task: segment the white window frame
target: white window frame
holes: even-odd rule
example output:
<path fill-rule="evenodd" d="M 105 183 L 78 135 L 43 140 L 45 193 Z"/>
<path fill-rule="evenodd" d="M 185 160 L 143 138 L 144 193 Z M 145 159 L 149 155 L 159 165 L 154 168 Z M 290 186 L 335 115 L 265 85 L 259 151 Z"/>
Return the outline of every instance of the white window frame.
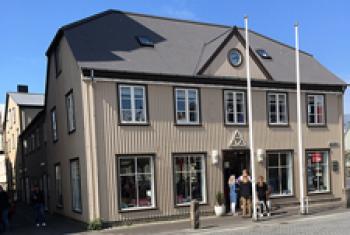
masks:
<path fill-rule="evenodd" d="M 306 182 L 306 186 L 308 194 L 316 194 L 329 193 L 331 190 L 331 180 L 330 157 L 330 151 L 324 150 L 319 150 L 315 149 L 317 150 L 306 150 L 305 154 L 306 160 L 306 180 L 308 181 L 309 176 L 308 173 L 308 166 L 309 168 L 308 161 L 308 154 L 311 153 L 319 152 L 323 154 L 322 156 L 322 157 L 326 156 L 324 154 L 326 154 L 327 164 L 323 163 L 324 166 L 325 164 L 327 171 L 327 181 L 328 185 L 327 186 L 327 190 L 321 190 L 309 191 L 308 184 L 308 182 Z"/>
<path fill-rule="evenodd" d="M 63 188 L 62 172 L 62 168 L 60 163 L 56 164 L 55 164 L 54 168 L 55 172 L 54 171 L 55 181 L 55 192 L 56 206 L 59 207 L 63 207 Z M 59 169 L 59 178 L 58 180 L 57 169 Z M 60 197 L 62 197 L 62 201 L 60 204 Z M 58 181 L 59 179 L 59 183 L 58 185 Z"/>
<path fill-rule="evenodd" d="M 119 119 L 121 124 L 146 124 L 148 123 L 147 106 L 146 87 L 143 85 L 132 85 L 120 84 L 119 86 L 118 84 L 119 104 Z M 131 109 L 131 114 L 132 120 L 130 121 L 123 120 L 122 95 L 122 88 L 126 88 L 130 89 Z M 141 88 L 143 91 L 143 105 L 144 109 L 143 111 L 145 116 L 144 121 L 140 120 L 137 121 L 136 118 L 135 99 L 135 91 L 134 93 L 135 88 Z"/>
<path fill-rule="evenodd" d="M 244 91 L 226 90 L 224 90 L 224 110 L 225 120 L 225 124 L 230 125 L 246 125 L 246 96 Z M 227 104 L 228 102 L 227 97 L 226 99 L 228 93 L 231 93 L 233 97 L 233 111 L 230 113 L 233 113 L 234 117 L 234 121 L 232 122 L 231 123 L 228 119 L 228 115 L 230 114 L 227 109 Z M 238 122 L 237 103 L 237 94 L 241 94 L 243 98 L 242 102 L 243 110 L 243 122 Z"/>
<path fill-rule="evenodd" d="M 196 125 L 200 124 L 200 120 L 199 95 L 199 89 L 195 88 L 175 88 L 175 114 L 176 124 L 183 125 Z M 178 91 L 184 91 L 185 93 L 185 115 L 186 119 L 184 120 L 178 120 L 178 101 L 177 103 L 178 97 Z M 189 101 L 189 97 L 188 95 L 189 91 L 195 91 L 196 93 L 196 111 L 195 109 L 197 120 L 195 121 L 191 121 L 190 118 Z"/>
<path fill-rule="evenodd" d="M 281 188 L 282 169 L 287 169 L 289 168 L 291 180 L 291 192 L 288 194 L 284 194 L 280 192 L 281 193 L 275 194 L 271 194 L 271 197 L 282 197 L 286 196 L 286 197 L 295 195 L 294 194 L 294 176 L 293 178 L 294 173 L 293 160 L 293 156 L 292 152 L 288 151 L 275 151 L 277 152 L 271 151 L 273 152 L 267 152 L 267 158 L 269 158 L 269 155 L 277 154 L 278 156 L 278 166 L 274 166 L 270 167 L 269 164 L 270 163 L 267 163 L 266 168 L 267 183 L 269 179 L 269 169 L 278 169 L 278 175 L 280 183 L 280 185 L 279 187 Z M 289 157 L 290 165 L 288 166 L 282 166 L 280 162 L 281 162 L 280 159 L 282 154 L 287 154 L 288 159 Z M 266 160 L 269 161 L 269 159 Z"/>
<path fill-rule="evenodd" d="M 206 204 L 207 202 L 207 196 L 206 167 L 206 161 L 205 154 L 199 154 L 187 153 L 189 154 L 183 153 L 185 154 L 175 154 L 173 157 L 173 162 L 174 166 L 173 168 L 174 186 L 173 193 L 174 191 L 175 205 L 178 206 L 183 206 L 190 205 L 190 202 L 181 203 L 177 203 L 177 197 L 176 178 L 176 173 L 188 173 L 193 174 L 198 173 L 198 169 L 197 171 L 189 170 L 191 171 L 176 171 L 176 158 L 186 158 L 188 162 L 190 158 L 195 157 L 200 157 L 202 166 L 201 167 L 201 179 L 203 183 L 203 185 L 201 185 L 202 189 L 202 196 L 203 200 L 198 203 L 202 204 Z"/>
<path fill-rule="evenodd" d="M 307 122 L 309 126 L 322 126 L 326 124 L 326 118 L 325 99 L 325 95 L 321 94 L 307 94 Z M 318 119 L 317 110 L 316 112 L 317 104 L 320 102 L 322 104 L 322 108 L 323 112 L 322 111 L 323 122 L 320 122 Z M 311 113 L 311 109 L 309 106 L 309 99 L 310 97 L 314 97 L 314 101 L 313 104 L 314 108 L 314 112 L 313 114 Z M 310 122 L 310 115 L 311 115 L 315 116 L 314 117 L 315 122 Z"/>
<path fill-rule="evenodd" d="M 154 161 L 154 157 L 151 155 L 145 155 L 129 156 L 125 155 L 127 156 L 121 156 L 117 157 L 118 171 L 118 180 L 119 202 L 118 200 L 120 210 L 123 211 L 143 210 L 144 209 L 152 209 L 156 207 L 155 182 Z M 151 198 L 152 205 L 150 206 L 139 206 L 127 208 L 121 208 L 121 201 L 122 197 L 121 190 L 121 177 L 124 176 L 133 176 L 136 178 L 135 181 L 135 185 L 137 198 L 139 197 L 138 186 L 137 176 L 141 174 L 137 172 L 137 159 L 142 159 L 140 158 L 148 159 L 150 160 L 151 174 L 151 186 L 152 200 Z M 127 160 L 133 159 L 135 172 L 133 173 L 123 174 L 119 173 L 121 172 L 120 161 L 124 159 L 128 159 Z M 145 174 L 150 174 L 148 173 L 142 173 Z"/>
<path fill-rule="evenodd" d="M 79 159 L 77 158 L 70 160 L 70 177 L 71 189 L 71 193 L 72 211 L 80 213 L 82 212 L 82 197 L 81 182 L 80 163 Z M 78 194 L 79 194 L 79 200 L 78 204 L 75 204 L 74 197 L 75 193 L 78 193 L 74 191 L 75 190 L 74 183 L 78 183 L 78 185 L 77 187 L 79 191 Z M 76 168 L 77 168 L 75 173 L 77 173 L 78 174 L 74 176 L 73 173 L 73 168 L 74 164 L 77 164 Z"/>
<path fill-rule="evenodd" d="M 58 141 L 58 137 L 57 122 L 56 108 L 55 107 L 51 110 L 50 115 L 51 123 L 51 127 L 53 142 L 54 142 Z"/>
<path fill-rule="evenodd" d="M 66 96 L 66 107 L 67 121 L 67 125 L 68 133 L 70 133 L 74 132 L 76 128 L 75 111 L 74 101 L 73 90 L 72 90 L 68 92 Z"/>
<path fill-rule="evenodd" d="M 268 116 L 268 121 L 269 125 L 273 126 L 275 125 L 284 126 L 288 125 L 289 120 L 288 115 L 289 110 L 288 109 L 288 98 L 286 93 L 272 92 L 268 92 L 267 97 Z M 274 124 L 271 120 L 271 113 L 270 108 L 272 104 L 270 102 L 270 96 L 274 96 L 275 98 L 276 111 L 275 113 L 276 117 L 276 121 Z M 286 118 L 285 122 L 282 122 L 280 119 L 280 114 L 281 114 L 279 102 L 280 102 L 280 96 L 282 96 L 284 97 L 284 101 L 283 103 L 285 107 L 285 112 L 284 114 Z"/>

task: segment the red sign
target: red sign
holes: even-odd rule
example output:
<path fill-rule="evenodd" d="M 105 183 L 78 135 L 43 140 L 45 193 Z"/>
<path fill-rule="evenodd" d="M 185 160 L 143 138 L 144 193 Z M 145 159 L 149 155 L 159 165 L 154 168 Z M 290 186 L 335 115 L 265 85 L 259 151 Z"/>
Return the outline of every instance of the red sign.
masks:
<path fill-rule="evenodd" d="M 312 162 L 314 163 L 318 163 L 322 162 L 322 154 L 320 153 L 316 153 L 318 152 L 312 154 Z"/>

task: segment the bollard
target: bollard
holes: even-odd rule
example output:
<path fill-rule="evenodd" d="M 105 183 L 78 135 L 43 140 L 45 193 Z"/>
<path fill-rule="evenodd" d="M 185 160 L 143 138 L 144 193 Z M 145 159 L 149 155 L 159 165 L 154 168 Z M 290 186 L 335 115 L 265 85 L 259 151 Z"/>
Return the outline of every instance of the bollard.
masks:
<path fill-rule="evenodd" d="M 191 201 L 190 212 L 191 228 L 195 229 L 199 229 L 200 223 L 200 219 L 199 221 L 200 216 L 199 203 L 197 200 L 193 200 Z"/>

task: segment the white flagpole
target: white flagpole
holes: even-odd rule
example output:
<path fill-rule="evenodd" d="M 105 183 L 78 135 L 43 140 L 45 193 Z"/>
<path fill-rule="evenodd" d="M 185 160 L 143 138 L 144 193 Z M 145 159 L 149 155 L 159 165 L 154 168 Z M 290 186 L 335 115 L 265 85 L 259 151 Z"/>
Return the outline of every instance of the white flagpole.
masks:
<path fill-rule="evenodd" d="M 256 184 L 255 178 L 256 180 L 255 173 L 255 165 L 254 150 L 253 137 L 253 133 L 252 108 L 252 104 L 251 83 L 250 68 L 249 43 L 248 19 L 247 15 L 244 19 L 245 23 L 245 36 L 246 42 L 245 53 L 246 67 L 247 83 L 248 105 L 248 118 L 249 136 L 250 152 L 250 156 L 252 184 L 252 199 L 253 215 L 252 219 L 257 221 L 256 200 L 256 189 L 255 182 Z"/>
<path fill-rule="evenodd" d="M 301 103 L 301 97 L 300 76 L 300 72 L 299 51 L 299 26 L 297 22 L 294 27 L 295 29 L 295 55 L 296 71 L 297 93 L 297 116 L 298 138 L 298 147 L 299 163 L 299 167 L 300 189 L 300 212 L 301 214 L 305 214 L 305 203 L 304 182 L 305 178 L 304 177 L 304 164 L 303 149 L 302 128 L 302 124 Z"/>

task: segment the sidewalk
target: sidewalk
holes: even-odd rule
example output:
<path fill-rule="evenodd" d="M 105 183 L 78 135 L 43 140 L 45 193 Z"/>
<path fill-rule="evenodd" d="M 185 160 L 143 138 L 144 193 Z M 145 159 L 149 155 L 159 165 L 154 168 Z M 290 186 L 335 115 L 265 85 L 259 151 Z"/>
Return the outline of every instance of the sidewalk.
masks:
<path fill-rule="evenodd" d="M 31 207 L 22 203 L 18 203 L 16 206 L 16 211 L 9 231 L 4 234 L 29 235 L 38 235 L 45 234 L 54 235 L 71 234 L 75 234 L 86 231 L 86 226 L 80 223 L 66 218 L 62 216 L 56 215 L 46 215 L 47 221 L 47 227 L 42 227 L 36 228 L 34 221 L 34 215 L 33 211 Z"/>
<path fill-rule="evenodd" d="M 315 204 L 309 207 L 309 215 L 303 216 L 299 214 L 299 207 L 287 207 L 274 211 L 271 217 L 263 217 L 260 221 L 255 223 L 249 218 L 243 218 L 239 216 L 234 217 L 229 215 L 221 217 L 209 216 L 205 217 L 201 217 L 200 228 L 199 230 L 195 230 L 191 229 L 189 219 L 163 222 L 156 222 L 145 224 L 138 224 L 127 226 L 116 227 L 103 230 L 104 231 L 87 232 L 86 235 L 96 235 L 100 234 L 107 235 L 111 235 L 115 234 L 122 235 L 137 235 L 141 234 L 145 235 L 152 234 L 181 234 L 200 233 L 211 234 L 209 233 L 222 229 L 235 227 L 237 228 L 241 227 L 254 226 L 259 223 L 284 223 L 287 221 L 294 219 L 301 219 L 315 215 L 322 215 L 347 211 L 340 203 L 332 203 L 327 205 L 323 204 Z"/>

